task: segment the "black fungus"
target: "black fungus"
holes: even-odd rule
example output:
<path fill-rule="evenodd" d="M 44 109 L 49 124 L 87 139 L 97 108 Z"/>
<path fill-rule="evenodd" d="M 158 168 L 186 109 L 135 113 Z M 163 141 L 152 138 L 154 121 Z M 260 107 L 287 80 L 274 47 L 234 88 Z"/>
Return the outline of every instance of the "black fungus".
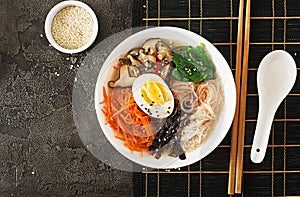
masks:
<path fill-rule="evenodd" d="M 180 144 L 178 135 L 179 135 L 178 131 L 180 130 L 181 122 L 181 112 L 178 101 L 179 100 L 175 99 L 175 106 L 173 111 L 171 115 L 164 119 L 164 120 L 160 126 L 159 125 L 159 130 L 152 141 L 152 143 L 148 148 L 149 151 L 153 154 L 156 159 L 160 158 L 162 153 L 167 152 L 168 156 L 176 157 L 181 156 L 180 159 L 183 158 L 184 152 Z"/>

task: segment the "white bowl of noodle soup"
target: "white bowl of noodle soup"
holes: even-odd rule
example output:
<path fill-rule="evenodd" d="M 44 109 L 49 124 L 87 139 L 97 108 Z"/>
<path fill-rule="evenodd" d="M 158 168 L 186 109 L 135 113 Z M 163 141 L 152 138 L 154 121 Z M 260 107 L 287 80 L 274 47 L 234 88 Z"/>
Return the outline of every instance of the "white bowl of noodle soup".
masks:
<path fill-rule="evenodd" d="M 204 38 L 194 33 L 184 29 L 173 27 L 155 27 L 138 32 L 129 37 L 119 44 L 109 55 L 103 65 L 99 73 L 95 90 L 95 107 L 99 123 L 105 135 L 111 144 L 124 156 L 132 161 L 144 166 L 163 169 L 176 168 L 192 164 L 202 159 L 212 152 L 221 142 L 228 132 L 232 123 L 235 111 L 236 101 L 236 91 L 233 76 L 228 64 L 220 52 L 208 41 Z M 187 148 L 185 153 L 186 159 L 182 160 L 177 157 L 175 158 L 167 155 L 163 155 L 158 159 L 154 158 L 152 154 L 144 154 L 142 155 L 138 152 L 131 151 L 124 145 L 123 141 L 116 138 L 114 131 L 109 124 L 106 124 L 106 117 L 102 110 L 104 108 L 98 103 L 104 100 L 103 91 L 103 87 L 108 88 L 108 80 L 105 80 L 110 74 L 112 67 L 118 58 L 131 49 L 141 46 L 148 38 L 158 38 L 177 41 L 176 42 L 195 47 L 202 43 L 205 45 L 206 50 L 210 55 L 212 60 L 215 65 L 219 83 L 221 84 L 222 92 L 221 104 L 218 108 L 218 116 L 215 120 L 215 122 L 207 135 L 200 145 L 194 148 Z M 215 96 L 219 98 L 220 94 Z"/>

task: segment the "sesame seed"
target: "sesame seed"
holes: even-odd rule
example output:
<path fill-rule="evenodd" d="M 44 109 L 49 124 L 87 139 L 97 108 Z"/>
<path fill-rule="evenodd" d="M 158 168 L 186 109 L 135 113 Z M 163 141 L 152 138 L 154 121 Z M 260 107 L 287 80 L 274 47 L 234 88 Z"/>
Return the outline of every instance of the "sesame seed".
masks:
<path fill-rule="evenodd" d="M 52 35 L 55 41 L 62 47 L 68 49 L 76 49 L 86 44 L 90 39 L 93 33 L 94 22 L 90 14 L 84 9 L 77 6 L 69 6 L 64 8 L 56 14 L 53 20 L 51 28 Z"/>

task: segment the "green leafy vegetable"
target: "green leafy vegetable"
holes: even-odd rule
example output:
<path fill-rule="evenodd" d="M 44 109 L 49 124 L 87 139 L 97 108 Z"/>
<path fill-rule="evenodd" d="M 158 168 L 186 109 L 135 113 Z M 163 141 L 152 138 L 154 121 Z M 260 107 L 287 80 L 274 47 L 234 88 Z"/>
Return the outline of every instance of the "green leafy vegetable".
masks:
<path fill-rule="evenodd" d="M 206 51 L 203 43 L 200 44 L 200 45 L 194 48 L 190 46 L 180 46 L 173 49 L 173 59 L 175 66 L 176 64 L 176 68 L 172 73 L 172 77 L 176 79 L 176 80 L 185 81 L 200 82 L 204 80 L 208 80 L 215 79 L 215 74 L 216 68 L 209 55 Z"/>
<path fill-rule="evenodd" d="M 186 78 L 176 69 L 175 68 L 172 72 L 172 74 L 171 74 L 173 78 L 177 80 L 182 81 L 188 82 L 190 80 Z"/>

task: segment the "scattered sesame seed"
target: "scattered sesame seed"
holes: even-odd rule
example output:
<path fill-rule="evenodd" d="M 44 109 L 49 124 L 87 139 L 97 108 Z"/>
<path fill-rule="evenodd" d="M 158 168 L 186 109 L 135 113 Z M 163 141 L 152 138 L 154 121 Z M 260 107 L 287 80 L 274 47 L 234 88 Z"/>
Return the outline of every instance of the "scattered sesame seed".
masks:
<path fill-rule="evenodd" d="M 297 56 L 297 53 L 294 53 L 295 56 Z"/>
<path fill-rule="evenodd" d="M 41 39 L 43 36 L 43 34 L 40 34 Z"/>
<path fill-rule="evenodd" d="M 36 173 L 33 171 L 30 173 L 33 175 Z"/>
<path fill-rule="evenodd" d="M 71 63 L 70 68 L 71 69 L 73 69 L 73 65 Z"/>
<path fill-rule="evenodd" d="M 65 59 L 68 61 L 71 59 L 68 57 Z"/>
<path fill-rule="evenodd" d="M 74 79 L 75 83 L 77 80 L 76 76 Z"/>

